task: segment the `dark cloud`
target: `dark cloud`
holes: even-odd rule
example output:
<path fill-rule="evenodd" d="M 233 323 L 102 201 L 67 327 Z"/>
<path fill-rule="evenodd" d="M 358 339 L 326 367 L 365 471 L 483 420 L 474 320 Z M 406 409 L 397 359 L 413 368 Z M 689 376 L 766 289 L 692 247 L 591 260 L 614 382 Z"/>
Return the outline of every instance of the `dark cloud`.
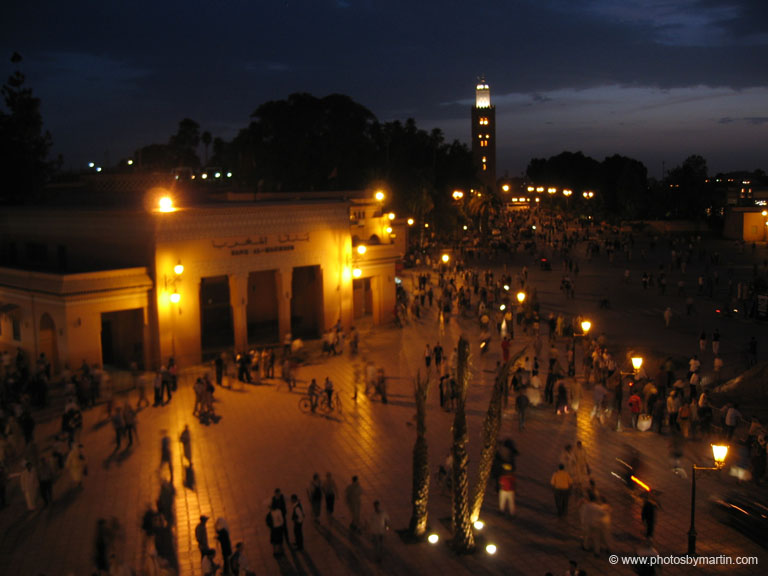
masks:
<path fill-rule="evenodd" d="M 413 116 L 421 124 L 443 127 L 448 136 L 468 140 L 467 109 L 471 105 L 476 76 L 486 74 L 498 112 L 501 137 L 512 133 L 526 142 L 534 139 L 520 133 L 519 111 L 535 115 L 536 124 L 567 130 L 569 123 L 550 116 L 565 107 L 574 119 L 585 111 L 576 94 L 581 90 L 595 107 L 603 90 L 603 118 L 610 118 L 617 105 L 610 98 L 627 96 L 609 87 L 673 90 L 676 98 L 667 102 L 647 92 L 631 92 L 636 109 L 653 115 L 654 127 L 666 108 L 680 115 L 681 98 L 705 98 L 711 109 L 703 122 L 716 118 L 762 118 L 764 106 L 732 111 L 726 101 L 740 90 L 765 89 L 768 84 L 768 3 L 761 0 L 538 0 L 460 2 L 456 0 L 300 0 L 151 2 L 139 0 L 129 3 L 30 0 L 9 6 L 0 47 L 0 74 L 7 75 L 11 68 L 4 56 L 17 49 L 25 57 L 24 68 L 31 85 L 43 101 L 44 117 L 65 157 L 78 164 L 85 156 L 110 148 L 113 158 L 149 141 L 165 141 L 183 116 L 190 116 L 221 137 L 231 137 L 259 104 L 300 90 L 320 96 L 334 92 L 348 94 L 385 121 Z M 701 86 L 727 89 L 719 100 Z M 550 137 L 556 142 L 573 135 L 553 132 Z M 747 121 L 734 121 L 729 127 L 748 127 Z M 526 162 L 500 155 L 500 162 Z"/>

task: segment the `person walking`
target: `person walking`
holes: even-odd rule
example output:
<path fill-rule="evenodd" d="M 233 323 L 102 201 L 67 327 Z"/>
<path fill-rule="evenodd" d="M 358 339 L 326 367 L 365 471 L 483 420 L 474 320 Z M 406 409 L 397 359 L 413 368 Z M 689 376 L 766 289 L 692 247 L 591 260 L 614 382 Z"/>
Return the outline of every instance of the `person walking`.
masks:
<path fill-rule="evenodd" d="M 191 434 L 188 425 L 185 425 L 184 429 L 180 435 L 179 440 L 182 445 L 183 449 L 183 453 L 185 458 L 191 467 L 192 461 L 191 438 Z"/>
<path fill-rule="evenodd" d="M 226 521 L 222 516 L 216 519 L 215 527 L 216 533 L 216 538 L 219 543 L 222 555 L 223 571 L 223 576 L 228 576 L 232 575 L 230 562 L 232 553 L 232 548 L 230 535 L 228 526 Z"/>
<path fill-rule="evenodd" d="M 87 460 L 83 450 L 84 450 L 83 444 L 79 444 L 71 448 L 66 460 L 65 465 L 75 486 L 79 487 L 82 486 L 83 477 L 88 474 Z"/>
<path fill-rule="evenodd" d="M 554 495 L 557 513 L 557 517 L 563 517 L 567 515 L 568 509 L 568 504 L 571 488 L 573 481 L 571 477 L 565 469 L 565 465 L 560 463 L 558 469 L 552 476 L 550 483 L 554 491 Z"/>
<path fill-rule="evenodd" d="M 374 511 L 372 516 L 370 528 L 374 551 L 374 556 L 377 563 L 383 562 L 384 538 L 390 527 L 390 520 L 388 515 L 381 506 L 377 499 L 373 504 Z"/>
<path fill-rule="evenodd" d="M 37 470 L 38 474 L 40 494 L 43 501 L 44 508 L 53 502 L 53 487 L 55 478 L 53 469 L 50 460 L 47 456 L 44 456 L 39 459 L 38 469 Z"/>
<path fill-rule="evenodd" d="M 318 473 L 315 473 L 307 490 L 308 498 L 310 502 L 313 518 L 316 523 L 319 520 L 321 513 L 323 498 L 323 485 Z"/>
<path fill-rule="evenodd" d="M 715 328 L 712 335 L 712 351 L 714 356 L 717 356 L 719 354 L 720 342 L 721 336 L 718 328 Z"/>
<path fill-rule="evenodd" d="M 208 541 L 207 524 L 209 517 L 201 514 L 199 523 L 195 526 L 195 536 L 201 555 L 201 560 L 210 549 L 209 543 Z"/>
<path fill-rule="evenodd" d="M 333 516 L 337 491 L 337 487 L 334 479 L 331 473 L 327 472 L 325 480 L 322 487 L 324 496 L 325 496 L 326 511 L 329 521 Z"/>
<path fill-rule="evenodd" d="M 305 516 L 302 505 L 296 494 L 292 494 L 290 498 L 292 509 L 292 517 L 295 549 L 299 551 L 303 550 L 304 543 L 303 532 L 303 523 Z"/>
<path fill-rule="evenodd" d="M 431 348 L 429 344 L 426 344 L 425 349 L 424 356 L 426 369 L 428 374 L 430 368 L 432 357 L 432 352 Z"/>
<path fill-rule="evenodd" d="M 643 497 L 644 501 L 641 511 L 641 519 L 645 527 L 645 537 L 649 539 L 653 538 L 656 522 L 658 506 L 657 502 L 646 492 Z"/>
<path fill-rule="evenodd" d="M 524 389 L 522 387 L 518 392 L 515 401 L 515 407 L 518 417 L 518 423 L 519 431 L 521 432 L 525 430 L 526 413 L 530 403 L 530 401 Z"/>
<path fill-rule="evenodd" d="M 515 516 L 515 496 L 516 482 L 513 465 L 505 462 L 501 467 L 502 469 L 498 479 L 499 493 L 499 512 L 503 515 Z"/>
<path fill-rule="evenodd" d="M 270 530 L 270 542 L 273 547 L 273 556 L 278 557 L 284 555 L 283 544 L 283 539 L 285 531 L 285 518 L 279 505 L 273 496 L 272 503 L 266 517 L 266 523 Z"/>
<path fill-rule="evenodd" d="M 137 418 L 136 411 L 131 407 L 129 403 L 125 403 L 123 410 L 123 416 L 125 428 L 125 433 L 128 438 L 128 442 L 127 447 L 131 447 L 135 436 L 138 442 L 137 425 Z"/>
<path fill-rule="evenodd" d="M 670 325 L 673 313 L 671 307 L 667 307 L 664 312 L 663 315 L 665 323 L 665 327 L 669 329 Z"/>
<path fill-rule="evenodd" d="M 361 502 L 363 490 L 356 475 L 351 478 L 352 480 L 345 490 L 345 497 L 346 503 L 351 515 L 350 530 L 357 533 L 360 529 Z"/>
<path fill-rule="evenodd" d="M 25 498 L 27 509 L 30 511 L 35 510 L 37 498 L 40 488 L 40 484 L 38 474 L 31 461 L 26 461 L 23 469 L 20 475 L 20 480 L 21 488 Z"/>
<path fill-rule="evenodd" d="M 167 430 L 162 430 L 163 435 L 161 439 L 161 457 L 160 472 L 162 472 L 163 465 L 167 464 L 169 471 L 171 484 L 173 481 L 173 467 L 171 451 L 171 441 Z"/>
<path fill-rule="evenodd" d="M 121 442 L 125 429 L 125 421 L 121 409 L 118 405 L 111 414 L 111 420 L 115 434 L 115 446 L 114 451 L 117 452 L 121 447 Z"/>

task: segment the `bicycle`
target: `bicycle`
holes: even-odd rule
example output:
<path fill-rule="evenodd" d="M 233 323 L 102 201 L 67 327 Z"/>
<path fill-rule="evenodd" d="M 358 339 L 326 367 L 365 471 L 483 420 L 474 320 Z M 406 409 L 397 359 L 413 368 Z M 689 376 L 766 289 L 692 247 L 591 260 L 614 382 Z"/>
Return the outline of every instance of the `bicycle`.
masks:
<path fill-rule="evenodd" d="M 323 393 L 317 395 L 314 412 L 320 411 L 325 414 L 329 414 L 335 411 L 337 414 L 342 415 L 342 403 L 338 392 L 335 391 L 329 404 L 329 402 L 327 394 Z M 308 394 L 300 398 L 298 405 L 301 412 L 306 414 L 312 412 L 312 400 Z"/>
<path fill-rule="evenodd" d="M 334 411 L 341 415 L 342 411 L 342 405 L 341 398 L 338 392 L 334 392 L 329 401 L 328 394 L 322 394 L 319 401 L 318 405 L 321 410 L 327 413 L 330 413 Z"/>

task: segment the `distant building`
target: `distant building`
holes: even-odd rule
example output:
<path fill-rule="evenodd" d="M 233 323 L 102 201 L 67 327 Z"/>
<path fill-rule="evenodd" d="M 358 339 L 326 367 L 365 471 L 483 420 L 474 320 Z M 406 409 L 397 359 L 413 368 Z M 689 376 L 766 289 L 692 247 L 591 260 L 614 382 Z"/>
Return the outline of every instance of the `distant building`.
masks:
<path fill-rule="evenodd" d="M 287 333 L 306 339 L 316 338 L 338 323 L 348 329 L 354 320 L 368 316 L 374 325 L 391 321 L 395 302 L 396 263 L 404 254 L 400 225 L 362 192 L 258 195 L 226 194 L 217 201 L 207 199 L 185 204 L 183 191 L 176 189 L 176 201 L 159 208 L 158 200 L 168 189 L 133 194 L 132 206 L 93 206 L 92 202 L 53 207 L 4 207 L 0 216 L 0 348 L 11 350 L 21 347 L 31 359 L 44 352 L 58 370 L 67 362 L 73 369 L 85 361 L 125 368 L 135 360 L 141 368 L 157 368 L 171 356 L 189 366 L 222 351 L 243 352 L 254 346 L 279 344 Z M 369 248 L 364 255 L 353 249 L 353 243 Z M 94 199 L 92 190 L 85 196 Z"/>
<path fill-rule="evenodd" d="M 491 103 L 489 86 L 481 76 L 476 87 L 476 101 L 471 110 L 471 145 L 473 160 L 478 171 L 478 179 L 489 188 L 496 189 L 496 133 L 495 110 Z"/>

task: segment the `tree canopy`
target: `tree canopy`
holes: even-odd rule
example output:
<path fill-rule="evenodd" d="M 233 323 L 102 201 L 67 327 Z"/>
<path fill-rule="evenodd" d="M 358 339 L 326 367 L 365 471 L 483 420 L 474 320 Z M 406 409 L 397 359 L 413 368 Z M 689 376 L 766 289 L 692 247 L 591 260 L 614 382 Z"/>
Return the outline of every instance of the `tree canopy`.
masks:
<path fill-rule="evenodd" d="M 52 138 L 49 132 L 44 130 L 39 98 L 35 97 L 31 89 L 25 86 L 26 78 L 19 67 L 9 77 L 1 89 L 5 108 L 0 110 L 0 171 L 3 175 L 3 201 L 10 203 L 21 203 L 35 199 L 54 171 L 54 163 L 49 161 L 48 157 L 52 144 Z M 13 64 L 20 65 L 22 58 L 17 52 L 10 57 Z"/>

